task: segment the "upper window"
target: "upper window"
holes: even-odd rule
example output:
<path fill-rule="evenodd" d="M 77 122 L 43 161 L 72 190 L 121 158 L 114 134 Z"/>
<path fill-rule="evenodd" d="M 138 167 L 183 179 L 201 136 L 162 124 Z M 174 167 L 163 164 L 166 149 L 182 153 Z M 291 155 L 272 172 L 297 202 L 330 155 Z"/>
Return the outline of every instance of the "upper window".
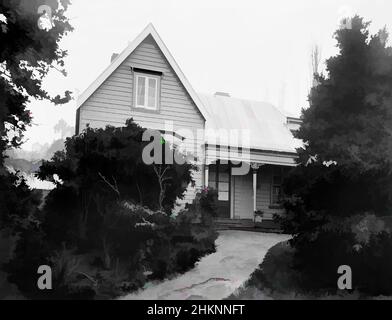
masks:
<path fill-rule="evenodd" d="M 159 77 L 147 75 L 142 75 L 136 74 L 136 89 L 135 102 L 135 106 L 139 108 L 144 108 L 152 110 L 158 110 L 158 99 Z"/>

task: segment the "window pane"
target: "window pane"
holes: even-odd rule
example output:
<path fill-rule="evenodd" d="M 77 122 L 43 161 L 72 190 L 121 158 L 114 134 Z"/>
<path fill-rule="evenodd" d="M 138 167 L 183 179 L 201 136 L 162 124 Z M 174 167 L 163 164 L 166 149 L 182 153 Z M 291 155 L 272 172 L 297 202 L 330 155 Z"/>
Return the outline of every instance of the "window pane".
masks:
<path fill-rule="evenodd" d="M 138 76 L 137 79 L 137 105 L 140 106 L 144 106 L 145 104 L 145 82 L 146 78 L 144 77 Z"/>
<path fill-rule="evenodd" d="M 156 106 L 156 88 L 157 80 L 154 78 L 149 78 L 148 81 L 148 107 L 153 108 L 157 107 Z"/>
<path fill-rule="evenodd" d="M 221 191 L 229 191 L 229 183 L 227 182 L 219 182 L 218 186 L 218 190 Z"/>
<path fill-rule="evenodd" d="M 229 174 L 226 172 L 219 171 L 219 182 L 229 182 Z"/>
<path fill-rule="evenodd" d="M 229 199 L 229 192 L 225 191 L 219 191 L 218 194 L 218 200 L 221 201 L 228 201 Z"/>

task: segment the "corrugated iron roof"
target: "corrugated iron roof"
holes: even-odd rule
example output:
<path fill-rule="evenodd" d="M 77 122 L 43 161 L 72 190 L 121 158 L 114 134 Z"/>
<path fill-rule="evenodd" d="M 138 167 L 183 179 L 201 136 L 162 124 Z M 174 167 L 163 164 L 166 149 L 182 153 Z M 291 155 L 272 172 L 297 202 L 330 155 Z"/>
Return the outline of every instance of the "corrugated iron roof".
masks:
<path fill-rule="evenodd" d="M 287 115 L 271 104 L 263 102 L 247 100 L 219 95 L 214 95 L 198 94 L 208 114 L 206 121 L 206 143 L 211 144 L 219 144 L 237 147 L 238 146 L 247 148 L 281 152 L 296 152 L 296 148 L 302 146 L 302 142 L 294 138 L 287 124 Z M 235 143 L 235 141 L 227 141 L 224 131 L 230 132 L 230 130 L 239 130 L 240 134 L 242 130 L 249 130 L 250 138 L 249 145 L 242 143 Z"/>

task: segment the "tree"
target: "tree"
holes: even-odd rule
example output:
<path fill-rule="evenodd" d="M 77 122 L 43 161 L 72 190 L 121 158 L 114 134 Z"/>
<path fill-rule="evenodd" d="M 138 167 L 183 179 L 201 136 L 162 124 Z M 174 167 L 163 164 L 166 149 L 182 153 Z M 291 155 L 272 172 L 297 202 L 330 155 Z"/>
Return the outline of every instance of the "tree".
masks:
<path fill-rule="evenodd" d="M 350 28 L 344 27 L 335 32 L 335 36 L 338 43 L 339 53 L 326 61 L 327 76 L 316 74 L 317 84 L 311 90 L 309 97 L 310 107 L 302 112 L 302 124 L 295 136 L 304 142 L 304 146 L 298 150 L 298 166 L 293 169 L 284 183 L 284 191 L 289 196 L 285 204 L 287 215 L 281 221 L 285 231 L 294 235 L 291 244 L 295 250 L 293 265 L 301 274 L 302 287 L 317 290 L 321 289 L 336 290 L 336 272 L 339 265 L 348 264 L 355 269 L 356 279 L 355 287 L 372 294 L 391 293 L 392 288 L 389 284 L 392 280 L 392 273 L 386 270 L 391 268 L 391 257 L 388 248 L 392 237 L 388 230 L 386 216 L 391 216 L 392 194 L 392 48 L 387 46 L 388 35 L 385 29 L 374 35 L 370 35 L 368 29 L 369 23 L 365 22 L 358 15 L 351 19 Z M 374 266 L 365 261 L 375 261 L 381 252 L 382 258 L 378 263 L 386 266 L 377 271 Z"/>
<path fill-rule="evenodd" d="M 69 4 L 69 0 L 63 0 L 59 3 L 55 0 L 1 0 L 0 5 L 0 12 L 5 18 L 5 22 L 1 22 L 0 42 L 2 46 L 0 53 L 0 94 L 1 98 L 0 103 L 0 134 L 3 138 L 0 150 L 10 146 L 15 147 L 20 145 L 22 135 L 26 128 L 31 122 L 32 118 L 27 106 L 31 98 L 49 100 L 57 104 L 62 104 L 71 100 L 70 92 L 66 91 L 64 97 L 58 95 L 52 98 L 42 87 L 42 81 L 51 69 L 55 69 L 66 75 L 64 68 L 64 59 L 67 55 L 67 51 L 63 50 L 59 47 L 59 42 L 72 28 L 65 14 Z M 43 5 L 49 5 L 52 9 L 51 15 L 54 25 L 50 30 L 40 29 L 37 23 L 40 17 L 37 9 Z M 12 133 L 13 137 L 9 138 Z"/>
<path fill-rule="evenodd" d="M 340 29 L 335 33 L 340 53 L 326 61 L 328 76 L 317 75 L 318 85 L 312 88 L 309 98 L 310 107 L 302 112 L 302 124 L 295 136 L 305 142 L 303 148 L 298 149 L 298 164 L 285 184 L 287 194 L 301 199 L 305 212 L 314 212 L 317 218 L 332 216 L 344 217 L 367 212 L 371 212 L 379 216 L 391 214 L 389 209 L 392 201 L 392 88 L 390 84 L 392 80 L 392 48 L 387 47 L 387 33 L 385 29 L 370 37 L 368 30 L 369 23 L 365 23 L 362 18 L 357 16 L 352 19 L 352 29 Z"/>
<path fill-rule="evenodd" d="M 68 125 L 66 121 L 64 119 L 60 119 L 56 125 L 54 126 L 54 130 L 57 134 L 59 132 L 61 135 L 61 139 L 63 139 L 68 135 L 72 135 L 74 132 L 74 127 Z"/>
<path fill-rule="evenodd" d="M 15 175 L 8 173 L 4 166 L 5 151 L 10 148 L 20 147 L 22 141 L 23 133 L 31 122 L 32 116 L 27 106 L 32 99 L 45 99 L 57 104 L 62 104 L 71 100 L 70 92 L 66 91 L 63 97 L 59 95 L 54 97 L 48 94 L 42 87 L 42 81 L 51 69 L 55 69 L 66 75 L 64 68 L 64 62 L 67 52 L 59 47 L 59 42 L 72 28 L 65 14 L 69 4 L 69 0 L 62 0 L 58 2 L 54 0 L 0 0 L 0 7 L 0 103 L 0 180 L 1 188 L 7 191 L 0 198 L 1 213 L 0 218 L 0 228 L 5 226 L 6 222 L 12 224 L 17 221 L 22 222 L 22 216 L 28 216 L 29 212 L 15 210 L 17 203 L 24 202 L 26 208 L 33 208 L 33 202 L 30 207 L 27 202 L 30 198 L 27 194 L 29 189 L 24 182 Z M 51 15 L 52 25 L 50 29 L 40 29 L 37 22 L 43 14 L 47 16 Z M 45 12 L 41 12 L 40 8 L 46 8 Z M 22 198 L 17 198 L 22 194 L 26 195 Z"/>
<path fill-rule="evenodd" d="M 311 77 L 312 83 L 311 87 L 313 87 L 317 85 L 317 78 L 320 74 L 321 53 L 321 49 L 319 45 L 315 45 L 312 47 L 311 54 Z"/>

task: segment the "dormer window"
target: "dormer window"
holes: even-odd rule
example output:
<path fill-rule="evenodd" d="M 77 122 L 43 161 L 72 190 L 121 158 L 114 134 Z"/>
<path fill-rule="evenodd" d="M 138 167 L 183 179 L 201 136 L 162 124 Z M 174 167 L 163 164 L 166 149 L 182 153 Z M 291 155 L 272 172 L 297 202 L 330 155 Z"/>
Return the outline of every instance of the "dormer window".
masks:
<path fill-rule="evenodd" d="M 136 90 L 135 99 L 135 106 L 138 108 L 143 108 L 151 110 L 158 110 L 158 101 L 159 83 L 160 77 L 158 76 L 147 74 L 135 74 L 135 92 Z"/>

